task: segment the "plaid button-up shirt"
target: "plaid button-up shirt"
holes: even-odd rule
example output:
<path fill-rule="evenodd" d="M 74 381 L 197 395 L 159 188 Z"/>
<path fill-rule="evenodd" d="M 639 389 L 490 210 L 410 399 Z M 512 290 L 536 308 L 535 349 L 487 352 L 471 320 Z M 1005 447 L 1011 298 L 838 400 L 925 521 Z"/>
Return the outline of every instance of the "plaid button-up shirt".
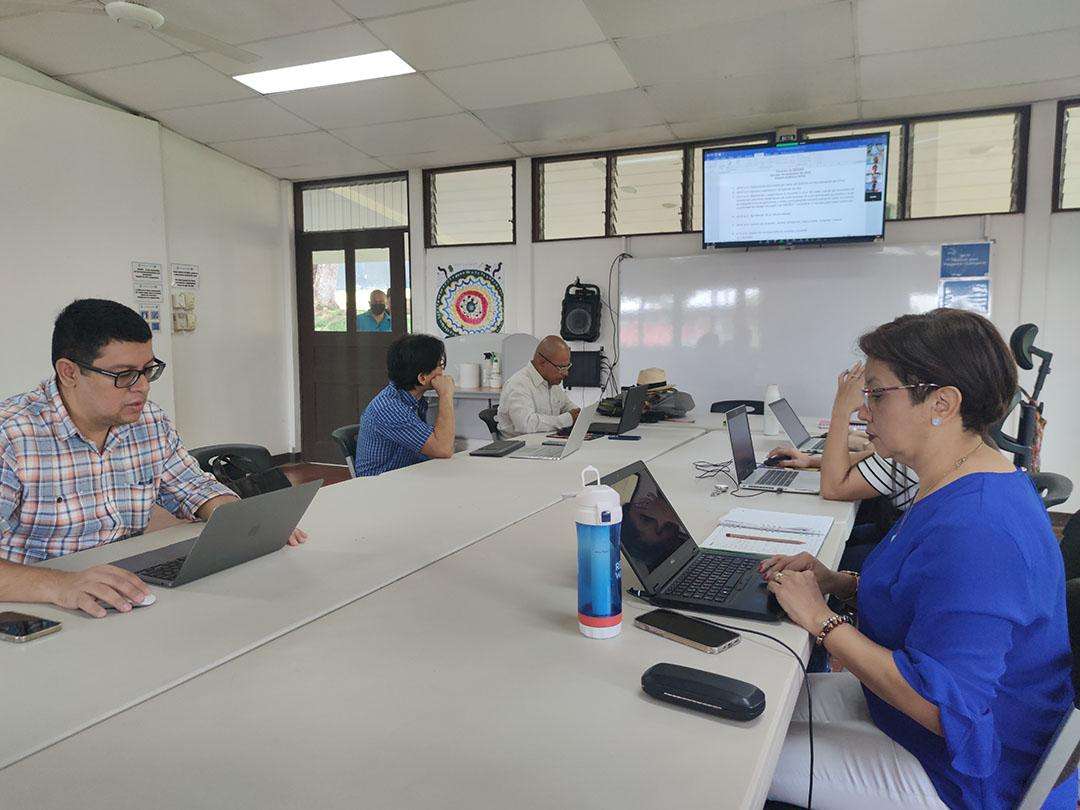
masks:
<path fill-rule="evenodd" d="M 13 562 L 34 562 L 83 550 L 141 533 L 148 523 L 151 507 L 156 502 L 178 517 L 194 519 L 196 510 L 213 497 L 234 494 L 203 471 L 183 447 L 170 419 L 153 402 L 147 402 L 137 423 L 111 428 L 101 451 L 82 436 L 65 408 L 54 379 L 43 382 L 38 388 L 0 403 L 0 557 Z"/>

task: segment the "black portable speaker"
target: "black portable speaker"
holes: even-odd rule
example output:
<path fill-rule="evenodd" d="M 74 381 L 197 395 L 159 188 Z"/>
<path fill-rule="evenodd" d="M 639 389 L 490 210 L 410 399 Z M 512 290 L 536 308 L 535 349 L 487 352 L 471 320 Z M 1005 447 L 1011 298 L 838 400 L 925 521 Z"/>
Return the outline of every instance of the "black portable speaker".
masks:
<path fill-rule="evenodd" d="M 641 679 L 643 691 L 663 701 L 728 719 L 746 721 L 754 719 L 764 711 L 766 701 L 765 694 L 757 687 L 747 682 L 700 670 L 669 663 L 659 663 L 644 672 Z"/>
<path fill-rule="evenodd" d="M 582 284 L 579 279 L 567 286 L 562 304 L 561 327 L 560 333 L 563 340 L 595 341 L 599 338 L 601 325 L 601 297 L 600 288 L 593 284 Z"/>

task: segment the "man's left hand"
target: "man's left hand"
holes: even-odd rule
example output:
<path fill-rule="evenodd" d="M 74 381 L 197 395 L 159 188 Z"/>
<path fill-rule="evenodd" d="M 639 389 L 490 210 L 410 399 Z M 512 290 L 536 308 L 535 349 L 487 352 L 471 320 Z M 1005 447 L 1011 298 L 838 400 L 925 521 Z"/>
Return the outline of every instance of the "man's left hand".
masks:
<path fill-rule="evenodd" d="M 306 542 L 309 537 L 308 533 L 296 527 L 291 534 L 287 544 L 290 546 L 297 546 Z"/>

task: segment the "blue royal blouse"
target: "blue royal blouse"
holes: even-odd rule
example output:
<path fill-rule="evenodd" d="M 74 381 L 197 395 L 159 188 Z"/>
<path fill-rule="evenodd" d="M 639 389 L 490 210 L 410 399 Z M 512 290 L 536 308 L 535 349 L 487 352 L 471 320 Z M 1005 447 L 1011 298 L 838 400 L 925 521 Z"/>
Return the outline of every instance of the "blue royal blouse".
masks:
<path fill-rule="evenodd" d="M 1072 703 L 1071 666 L 1062 557 L 1044 507 L 1028 476 L 1020 470 L 1013 473 L 972 473 L 954 481 L 914 505 L 866 560 L 858 588 L 859 630 L 890 651 L 902 676 L 919 694 L 939 708 L 944 737 L 936 735 L 863 688 L 874 724 L 919 759 L 943 802 L 951 808 L 1012 808 L 1018 803 L 1040 757 Z M 1077 810 L 1077 780 L 1075 774 L 1053 791 L 1043 808 Z"/>

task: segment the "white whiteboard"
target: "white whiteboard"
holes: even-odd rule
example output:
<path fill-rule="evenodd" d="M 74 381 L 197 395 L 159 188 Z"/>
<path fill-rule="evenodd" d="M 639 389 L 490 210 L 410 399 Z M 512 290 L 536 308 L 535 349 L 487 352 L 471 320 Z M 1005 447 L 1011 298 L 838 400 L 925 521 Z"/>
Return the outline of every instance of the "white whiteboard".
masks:
<path fill-rule="evenodd" d="M 697 414 L 707 413 L 712 402 L 724 399 L 762 399 L 766 386 L 775 382 L 801 417 L 829 416 L 838 373 L 857 358 L 857 338 L 866 331 L 901 314 L 927 311 L 937 306 L 940 245 L 875 245 L 716 253 L 685 257 L 624 260 L 620 273 L 619 350 L 618 377 L 621 384 L 633 383 L 640 368 L 663 367 L 671 384 L 694 395 Z"/>

